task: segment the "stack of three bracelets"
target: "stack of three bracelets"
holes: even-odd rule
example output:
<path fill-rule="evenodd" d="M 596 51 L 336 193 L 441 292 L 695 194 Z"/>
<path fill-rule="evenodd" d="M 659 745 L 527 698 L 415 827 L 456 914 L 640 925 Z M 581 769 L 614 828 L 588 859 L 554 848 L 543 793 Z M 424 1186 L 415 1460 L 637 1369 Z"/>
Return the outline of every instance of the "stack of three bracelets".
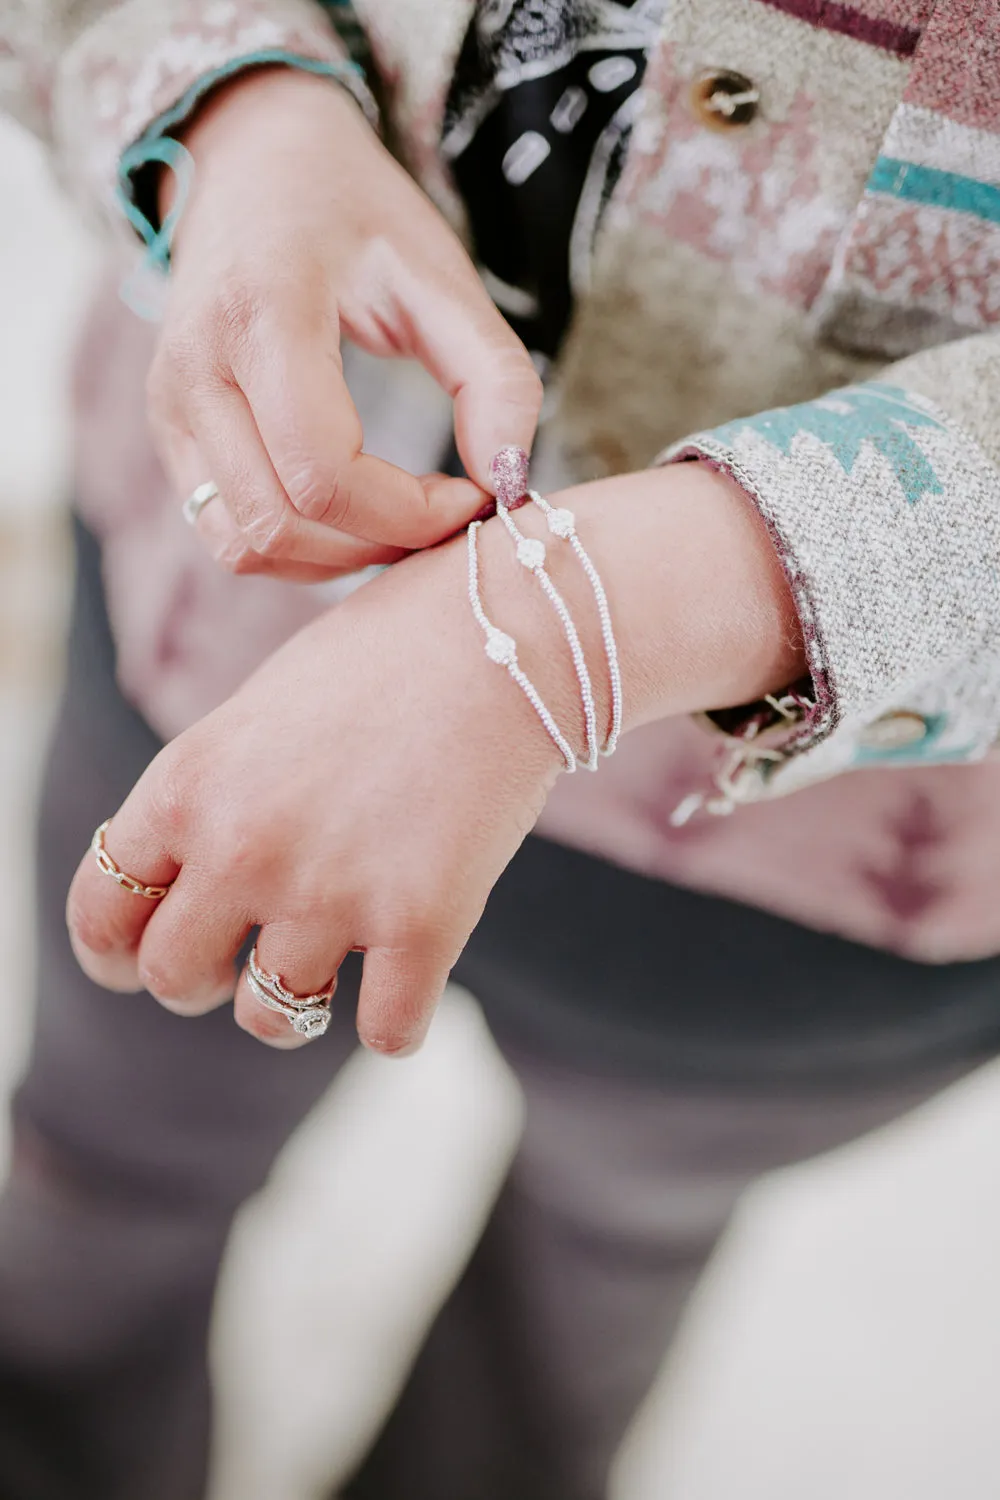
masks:
<path fill-rule="evenodd" d="M 523 692 L 563 758 L 566 771 L 573 772 L 579 764 L 595 772 L 601 756 L 611 756 L 617 746 L 621 728 L 622 700 L 619 660 L 607 596 L 599 574 L 577 533 L 574 514 L 566 508 L 556 508 L 534 490 L 527 490 L 527 455 L 517 447 L 503 448 L 494 459 L 492 471 L 496 489 L 497 513 L 515 546 L 517 561 L 536 578 L 561 624 L 571 655 L 580 691 L 584 725 L 584 755 L 579 761 L 570 743 L 518 661 L 516 640 L 491 622 L 484 611 L 479 589 L 478 531 L 482 521 L 473 521 L 468 528 L 469 597 L 473 613 L 485 636 L 485 651 L 490 660 L 504 667 Z M 577 629 L 567 604 L 546 570 L 547 543 L 525 535 L 516 524 L 510 512 L 526 498 L 544 514 L 550 535 L 568 545 L 585 572 L 597 605 L 610 681 L 610 726 L 602 744 L 598 734 L 592 681 Z"/>

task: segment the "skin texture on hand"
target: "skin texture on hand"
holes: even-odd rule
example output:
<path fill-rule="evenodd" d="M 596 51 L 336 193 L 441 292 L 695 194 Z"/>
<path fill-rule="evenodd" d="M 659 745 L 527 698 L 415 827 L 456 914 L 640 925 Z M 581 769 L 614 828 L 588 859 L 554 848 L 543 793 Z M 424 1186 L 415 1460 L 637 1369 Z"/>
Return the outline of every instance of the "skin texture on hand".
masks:
<path fill-rule="evenodd" d="M 563 762 L 526 701 L 503 669 L 488 661 L 467 599 L 465 536 L 401 562 L 292 639 L 233 698 L 161 752 L 113 819 L 106 846 L 118 865 L 147 884 L 175 882 L 156 906 L 122 891 L 85 856 L 70 892 L 68 918 L 75 951 L 90 977 L 114 989 L 146 987 L 177 1011 L 193 1015 L 226 1001 L 233 992 L 233 961 L 249 929 L 260 924 L 260 962 L 300 994 L 323 989 L 351 948 L 367 951 L 357 1027 L 370 1047 L 397 1054 L 420 1044 L 448 975 L 502 870 L 535 823 Z M 761 520 L 732 481 L 693 463 L 594 483 L 550 497 L 570 509 L 605 582 L 621 653 L 626 729 L 672 714 L 746 701 L 800 676 L 804 659 L 790 593 Z M 536 583 L 518 564 L 498 518 L 480 528 L 483 598 L 489 617 L 516 637 L 521 663 L 573 744 L 580 749 L 583 726 L 576 680 L 558 623 Z M 581 569 L 554 545 L 547 564 L 576 617 L 594 681 L 600 725 L 608 724 L 609 694 L 597 614 Z M 254 1002 L 243 975 L 234 1001 L 238 1024 L 276 1046 L 301 1045 L 286 1021 Z M 543 537 L 544 521 L 527 505 L 517 515 L 524 531 Z"/>
<path fill-rule="evenodd" d="M 199 535 L 228 569 L 313 581 L 390 560 L 452 534 L 482 507 L 492 455 L 507 443 L 530 449 L 543 393 L 527 352 L 490 301 L 466 252 L 440 214 L 379 141 L 351 97 L 330 80 L 282 68 L 251 71 L 213 94 L 185 130 L 183 140 L 196 162 L 192 187 L 175 234 L 167 309 L 147 391 L 150 423 L 157 448 L 181 498 L 209 479 L 221 492 L 198 517 Z M 457 446 L 471 480 L 413 476 L 364 452 L 361 425 L 343 378 L 340 349 L 342 335 L 375 355 L 418 359 L 453 400 Z M 173 180 L 164 177 L 162 207 L 167 208 Z"/>

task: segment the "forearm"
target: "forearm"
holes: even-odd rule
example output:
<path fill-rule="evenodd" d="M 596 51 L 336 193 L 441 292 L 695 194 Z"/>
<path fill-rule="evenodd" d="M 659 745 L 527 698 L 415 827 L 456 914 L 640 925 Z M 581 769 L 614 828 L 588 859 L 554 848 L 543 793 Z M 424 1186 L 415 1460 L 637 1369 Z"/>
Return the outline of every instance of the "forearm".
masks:
<path fill-rule="evenodd" d="M 282 165 L 290 173 L 301 171 L 302 143 L 296 128 L 300 109 L 313 105 L 324 127 L 316 133 L 314 170 L 329 172 L 335 165 L 339 175 L 346 176 L 360 155 L 359 171 L 363 172 L 369 158 L 358 151 L 359 143 L 368 147 L 372 127 L 347 89 L 331 87 L 331 80 L 277 65 L 246 70 L 210 91 L 173 134 L 190 152 L 197 172 L 191 195 L 206 196 L 213 205 L 214 218 L 224 227 L 227 222 L 226 204 L 229 197 L 252 198 L 258 183 L 246 176 L 247 142 L 260 152 L 259 160 Z M 178 182 L 174 174 L 154 167 L 157 187 L 156 208 L 161 222 L 175 203 Z M 181 252 L 184 222 L 182 218 L 173 243 L 174 258 Z M 344 191 L 355 184 L 347 180 Z M 261 207 L 266 222 L 267 205 Z"/>

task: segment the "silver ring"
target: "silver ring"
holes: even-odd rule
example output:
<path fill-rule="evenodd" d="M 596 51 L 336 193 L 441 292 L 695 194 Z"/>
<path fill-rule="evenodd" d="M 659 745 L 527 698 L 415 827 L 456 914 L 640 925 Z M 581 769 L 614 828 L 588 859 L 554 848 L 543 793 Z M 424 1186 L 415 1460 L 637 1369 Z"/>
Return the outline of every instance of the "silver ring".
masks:
<path fill-rule="evenodd" d="M 258 961 L 256 944 L 248 958 L 247 979 L 250 990 L 259 1003 L 284 1016 L 297 1033 L 309 1039 L 323 1036 L 330 1023 L 330 1004 L 336 988 L 336 976 L 325 990 L 306 996 L 297 995 L 286 987 L 279 976 L 263 969 Z"/>
<path fill-rule="evenodd" d="M 190 526 L 195 526 L 202 511 L 212 500 L 218 498 L 220 492 L 214 482 L 206 481 L 198 486 L 187 498 L 183 503 L 182 511 L 184 518 Z"/>

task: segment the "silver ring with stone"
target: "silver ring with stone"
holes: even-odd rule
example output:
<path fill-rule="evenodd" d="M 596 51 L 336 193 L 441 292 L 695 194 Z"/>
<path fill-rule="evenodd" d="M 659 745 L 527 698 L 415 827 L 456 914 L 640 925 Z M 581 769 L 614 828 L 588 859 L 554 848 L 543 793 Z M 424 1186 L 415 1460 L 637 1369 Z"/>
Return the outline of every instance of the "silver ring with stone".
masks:
<path fill-rule="evenodd" d="M 335 977 L 323 991 L 303 996 L 291 991 L 278 976 L 266 970 L 260 965 L 255 944 L 249 956 L 247 968 L 248 985 L 256 1000 L 266 1007 L 284 1016 L 299 1035 L 312 1039 L 324 1035 L 330 1023 L 330 1006 L 337 982 Z"/>
<path fill-rule="evenodd" d="M 213 481 L 206 481 L 198 486 L 183 502 L 182 513 L 189 525 L 195 526 L 202 511 L 211 501 L 219 497 L 219 489 Z"/>

